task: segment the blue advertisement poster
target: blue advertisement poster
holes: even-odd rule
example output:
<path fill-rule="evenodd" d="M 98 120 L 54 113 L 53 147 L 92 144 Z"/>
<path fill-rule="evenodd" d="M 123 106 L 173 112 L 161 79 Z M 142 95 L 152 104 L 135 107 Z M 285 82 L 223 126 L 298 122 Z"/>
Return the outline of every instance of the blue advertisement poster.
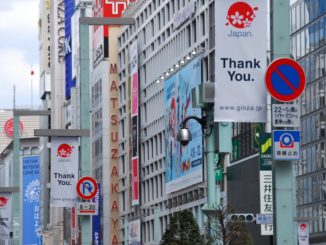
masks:
<path fill-rule="evenodd" d="M 98 184 L 98 189 L 97 193 L 95 197 L 92 201 L 98 203 L 98 215 L 93 215 L 92 218 L 92 237 L 93 245 L 97 245 L 102 244 L 101 239 L 101 205 L 101 187 L 100 183 L 96 183 Z"/>
<path fill-rule="evenodd" d="M 23 157 L 23 162 L 22 166 L 23 170 L 23 178 L 22 182 L 23 186 L 22 198 L 23 202 L 23 244 L 34 245 L 39 244 L 38 231 L 40 224 L 40 165 L 40 161 L 39 156 L 30 156 L 26 157 Z"/>
<path fill-rule="evenodd" d="M 182 146 L 176 139 L 180 124 L 187 116 L 196 116 L 201 118 L 202 113 L 200 108 L 192 108 L 191 90 L 201 83 L 201 59 L 197 58 L 191 62 L 164 82 L 164 98 L 165 120 L 165 160 L 166 170 L 165 174 L 166 186 L 166 194 L 180 190 L 197 183 L 202 182 L 203 177 L 202 140 L 202 132 L 201 125 L 194 120 L 189 120 L 187 125 L 190 130 L 192 135 L 192 139 L 187 146 Z"/>

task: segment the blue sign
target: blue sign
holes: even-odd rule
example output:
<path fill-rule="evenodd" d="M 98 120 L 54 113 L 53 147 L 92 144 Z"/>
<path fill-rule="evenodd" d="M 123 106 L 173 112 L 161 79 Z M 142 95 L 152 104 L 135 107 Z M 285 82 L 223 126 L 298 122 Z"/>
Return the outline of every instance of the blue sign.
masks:
<path fill-rule="evenodd" d="M 65 66 L 66 90 L 65 94 L 67 100 L 71 97 L 71 88 L 76 86 L 76 79 L 72 77 L 72 45 L 71 24 L 71 18 L 74 13 L 75 9 L 75 1 L 73 0 L 66 0 L 64 1 L 65 5 L 65 40 L 64 44 L 65 54 Z"/>
<path fill-rule="evenodd" d="M 299 160 L 300 158 L 300 131 L 294 130 L 274 130 L 273 133 L 273 158 L 276 160 Z"/>
<path fill-rule="evenodd" d="M 23 232 L 23 240 L 22 244 L 35 245 L 41 244 L 39 242 L 38 233 L 40 225 L 40 170 L 40 161 L 39 156 L 29 156 L 27 157 L 23 157 L 23 188 L 22 195 L 23 205 L 22 209 L 23 213 L 23 220 L 22 224 Z"/>
<path fill-rule="evenodd" d="M 98 204 L 98 214 L 92 216 L 92 240 L 94 245 L 98 245 L 102 244 L 101 241 L 101 206 L 102 208 L 101 201 L 101 187 L 99 182 L 98 184 L 98 190 L 96 195 L 94 199 L 93 197 L 93 202 L 99 203 Z"/>

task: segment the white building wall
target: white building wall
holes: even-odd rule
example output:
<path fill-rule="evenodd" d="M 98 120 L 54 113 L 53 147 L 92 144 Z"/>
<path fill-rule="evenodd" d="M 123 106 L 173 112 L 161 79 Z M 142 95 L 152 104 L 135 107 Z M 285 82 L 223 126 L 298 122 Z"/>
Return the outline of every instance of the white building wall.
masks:
<path fill-rule="evenodd" d="M 189 0 L 184 1 L 170 0 L 155 0 L 151 1 L 138 1 L 126 11 L 126 16 L 133 16 L 137 22 L 135 26 L 124 27 L 119 38 L 119 75 L 120 81 L 119 85 L 120 95 L 120 128 L 126 133 L 121 139 L 120 148 L 128 147 L 130 134 L 129 119 L 130 90 L 129 83 L 128 62 L 129 56 L 128 51 L 129 45 L 138 38 L 138 52 L 140 91 L 140 150 L 141 168 L 140 172 L 141 180 L 141 208 L 131 208 L 130 201 L 127 197 L 131 195 L 129 175 L 130 175 L 130 160 L 127 152 L 120 152 L 120 159 L 121 167 L 126 169 L 126 173 L 120 176 L 120 182 L 125 184 L 120 186 L 121 198 L 126 203 L 120 203 L 120 206 L 126 206 L 125 211 L 120 215 L 129 220 L 133 220 L 142 216 L 142 244 L 155 244 L 154 237 L 154 210 L 140 210 L 152 205 L 159 208 L 160 239 L 168 225 L 172 214 L 177 211 L 187 209 L 192 211 L 201 229 L 203 229 L 205 218 L 200 208 L 206 203 L 206 185 L 205 181 L 169 195 L 165 194 L 165 170 L 164 129 L 164 83 L 155 83 L 159 78 L 182 59 L 186 61 L 185 57 L 189 55 L 192 60 L 192 50 L 203 51 L 202 68 L 202 81 L 214 80 L 213 69 L 213 53 L 208 45 L 214 46 L 213 42 L 209 40 L 209 34 L 214 35 L 210 16 L 214 1 L 195 0 L 195 13 L 176 30 L 173 29 L 173 16 L 190 2 Z M 121 228 L 121 236 L 127 233 Z"/>

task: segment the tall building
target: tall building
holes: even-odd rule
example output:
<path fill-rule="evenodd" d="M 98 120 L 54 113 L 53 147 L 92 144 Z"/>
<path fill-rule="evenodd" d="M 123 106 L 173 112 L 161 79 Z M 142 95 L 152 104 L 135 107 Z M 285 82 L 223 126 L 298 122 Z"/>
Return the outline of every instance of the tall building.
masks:
<path fill-rule="evenodd" d="M 141 220 L 141 244 L 158 244 L 169 223 L 173 213 L 185 209 L 191 210 L 203 234 L 206 220 L 201 209 L 206 202 L 206 184 L 202 172 L 195 178 L 191 179 L 186 172 L 190 164 L 184 163 L 184 170 L 175 166 L 169 173 L 173 172 L 172 176 L 167 174 L 167 155 L 168 145 L 165 136 L 167 117 L 166 113 L 167 107 L 165 100 L 165 85 L 170 78 L 179 80 L 183 73 L 199 66 L 198 82 L 214 81 L 214 44 L 212 40 L 214 25 L 213 11 L 214 7 L 214 1 L 193 0 L 189 1 L 168 1 L 156 0 L 154 1 L 136 1 L 130 4 L 125 13 L 126 17 L 134 17 L 137 24 L 123 28 L 118 40 L 119 50 L 118 68 L 119 72 L 119 128 L 120 190 L 121 235 L 125 240 L 120 242 L 126 243 L 129 237 L 128 224 L 135 224 Z M 179 94 L 187 94 L 186 88 L 181 89 Z M 137 225 L 133 227 L 129 225 L 134 233 Z M 140 83 L 135 82 L 138 77 Z"/>
<path fill-rule="evenodd" d="M 291 7 L 291 41 L 292 55 L 301 65 L 305 71 L 307 83 L 306 88 L 301 98 L 301 134 L 302 144 L 301 160 L 296 164 L 297 208 L 297 216 L 307 218 L 309 224 L 310 236 L 310 244 L 322 244 L 326 238 L 326 164 L 325 160 L 326 144 L 326 108 L 325 99 L 326 77 L 326 2 L 323 0 L 297 0 Z"/>

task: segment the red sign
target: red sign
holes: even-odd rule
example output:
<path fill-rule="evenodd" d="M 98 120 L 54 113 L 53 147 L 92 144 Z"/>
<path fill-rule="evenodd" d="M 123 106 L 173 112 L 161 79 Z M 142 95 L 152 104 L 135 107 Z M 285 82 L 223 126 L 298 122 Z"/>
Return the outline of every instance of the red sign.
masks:
<path fill-rule="evenodd" d="M 86 200 L 89 200 L 95 197 L 98 190 L 97 182 L 96 182 L 94 178 L 88 176 L 84 176 L 78 180 L 76 187 L 77 191 L 79 197 Z"/>
<path fill-rule="evenodd" d="M 8 202 L 8 198 L 1 196 L 0 197 L 0 207 L 5 207 L 6 206 Z"/>
<path fill-rule="evenodd" d="M 14 121 L 11 117 L 11 119 L 7 120 L 4 127 L 5 133 L 6 133 L 8 137 L 13 138 L 14 130 Z M 20 132 L 20 136 L 23 132 L 23 125 L 21 121 L 19 123 Z"/>
<path fill-rule="evenodd" d="M 298 62 L 292 59 L 288 58 L 281 58 L 274 61 L 268 66 L 265 77 L 265 81 L 266 87 L 272 97 L 279 101 L 285 102 L 289 102 L 294 100 L 298 98 L 303 92 L 305 88 L 306 80 L 304 71 Z"/>
<path fill-rule="evenodd" d="M 136 205 L 139 204 L 139 182 L 138 167 L 139 169 L 138 161 L 138 157 L 136 157 L 132 159 L 132 205 Z"/>

